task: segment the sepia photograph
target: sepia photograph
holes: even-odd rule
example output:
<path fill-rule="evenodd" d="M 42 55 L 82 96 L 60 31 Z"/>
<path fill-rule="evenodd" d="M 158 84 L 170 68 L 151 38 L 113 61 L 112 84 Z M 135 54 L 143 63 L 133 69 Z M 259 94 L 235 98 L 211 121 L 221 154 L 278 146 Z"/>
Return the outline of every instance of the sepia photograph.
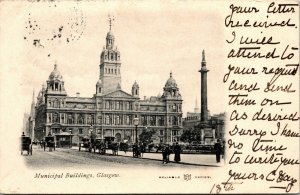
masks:
<path fill-rule="evenodd" d="M 254 167 L 255 163 L 267 165 L 271 160 L 258 160 L 248 161 L 250 155 L 259 156 L 261 151 L 268 155 L 284 155 L 284 147 L 263 145 L 270 142 L 278 144 L 284 139 L 263 140 L 266 133 L 253 142 L 252 136 L 258 136 L 257 132 L 270 124 L 263 123 L 263 117 L 251 118 L 258 106 L 277 103 L 268 96 L 264 104 L 259 102 L 265 94 L 251 93 L 259 88 L 269 75 L 265 74 L 265 80 L 255 74 L 262 74 L 257 67 L 250 69 L 259 59 L 244 59 L 245 51 L 234 54 L 235 47 L 255 44 L 277 45 L 279 41 L 260 43 L 251 39 L 252 34 L 266 37 L 272 30 L 259 30 L 233 25 L 235 16 L 241 21 L 250 14 L 256 14 L 255 19 L 264 17 L 264 7 L 268 7 L 267 13 L 270 21 L 275 12 L 268 11 L 276 4 L 257 3 L 257 8 L 249 2 L 235 7 L 236 2 L 192 1 L 69 1 L 0 1 L 0 37 L 1 141 L 4 145 L 0 150 L 0 193 L 8 194 L 13 193 L 78 193 L 117 194 L 148 193 L 164 194 L 173 193 L 216 193 L 267 192 L 272 187 L 271 193 L 297 190 L 294 178 L 287 176 L 288 187 L 268 186 L 270 175 L 276 175 L 279 167 L 296 165 L 299 171 L 299 160 L 293 158 L 282 160 L 275 171 L 256 167 L 267 172 L 262 174 Z M 280 129 L 280 122 L 273 120 L 272 129 L 268 136 L 274 136 L 273 127 Z M 257 189 L 250 189 L 259 179 L 264 180 Z M 296 68 L 292 76 L 297 74 L 299 61 L 294 61 Z M 248 82 L 258 81 L 250 87 Z M 258 129 L 250 129 L 258 124 Z M 286 5 L 295 8 L 295 4 Z M 296 102 L 298 97 L 290 100 Z M 241 35 L 240 43 L 236 43 Z"/>
<path fill-rule="evenodd" d="M 213 40 L 205 40 L 207 33 L 211 32 L 215 24 L 207 21 L 197 22 L 180 11 L 178 16 L 185 25 L 181 26 L 174 18 L 163 12 L 146 12 L 133 15 L 128 14 L 128 10 L 112 11 L 93 9 L 86 10 L 82 2 L 62 4 L 58 2 L 45 2 L 36 5 L 43 8 L 51 14 L 42 17 L 39 9 L 33 9 L 24 15 L 24 35 L 25 59 L 28 68 L 22 75 L 23 83 L 22 90 L 27 92 L 28 102 L 23 115 L 23 125 L 20 130 L 22 142 L 22 154 L 30 156 L 23 157 L 28 167 L 39 168 L 60 166 L 96 166 L 123 167 L 134 165 L 153 167 L 172 166 L 176 167 L 221 166 L 221 158 L 224 154 L 224 133 L 225 115 L 223 103 L 215 101 L 222 91 L 221 80 L 222 67 L 218 66 L 223 60 L 212 57 L 222 55 L 222 48 L 217 52 L 212 49 Z M 216 38 L 215 42 L 222 42 L 217 40 L 219 33 L 212 36 Z M 218 20 L 217 15 L 211 19 Z M 28 97 L 32 92 L 32 99 Z M 219 91 L 218 95 L 213 91 Z"/>

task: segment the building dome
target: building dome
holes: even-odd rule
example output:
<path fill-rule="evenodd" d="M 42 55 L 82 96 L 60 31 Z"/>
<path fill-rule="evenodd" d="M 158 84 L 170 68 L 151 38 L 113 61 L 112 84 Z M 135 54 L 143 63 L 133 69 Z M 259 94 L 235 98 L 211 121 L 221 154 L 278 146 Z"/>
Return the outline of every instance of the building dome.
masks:
<path fill-rule="evenodd" d="M 167 81 L 165 85 L 166 88 L 170 88 L 177 87 L 176 81 L 175 80 L 172 76 L 172 71 L 170 74 L 170 77 Z"/>
<path fill-rule="evenodd" d="M 62 75 L 60 73 L 57 69 L 57 65 L 55 63 L 54 68 L 54 69 L 49 76 L 49 80 L 58 80 L 62 81 L 63 79 Z"/>
<path fill-rule="evenodd" d="M 114 36 L 111 30 L 107 33 L 107 39 L 114 39 Z"/>

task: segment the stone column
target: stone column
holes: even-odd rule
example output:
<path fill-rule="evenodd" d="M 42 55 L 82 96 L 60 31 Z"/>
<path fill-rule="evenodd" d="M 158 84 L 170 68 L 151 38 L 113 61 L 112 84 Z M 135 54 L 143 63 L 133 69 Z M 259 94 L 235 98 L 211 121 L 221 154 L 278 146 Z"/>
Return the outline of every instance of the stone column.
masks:
<path fill-rule="evenodd" d="M 212 129 L 212 133 L 213 141 L 214 143 L 216 138 L 215 135 L 215 129 Z"/>
<path fill-rule="evenodd" d="M 207 123 L 208 118 L 208 114 L 207 97 L 207 72 L 210 71 L 206 68 L 205 53 L 203 49 L 202 56 L 202 60 L 201 64 L 202 64 L 201 70 L 198 71 L 201 73 L 201 122 L 203 123 Z"/>

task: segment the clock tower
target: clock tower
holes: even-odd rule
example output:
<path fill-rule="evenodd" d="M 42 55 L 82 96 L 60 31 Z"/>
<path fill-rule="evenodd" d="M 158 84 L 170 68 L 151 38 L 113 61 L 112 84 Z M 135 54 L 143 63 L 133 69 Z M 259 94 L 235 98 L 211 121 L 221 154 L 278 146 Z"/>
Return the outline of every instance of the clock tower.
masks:
<path fill-rule="evenodd" d="M 107 32 L 106 40 L 106 44 L 103 48 L 100 59 L 100 78 L 102 82 L 102 94 L 106 94 L 115 91 L 120 88 L 121 84 L 121 76 L 120 67 L 121 69 L 120 53 L 117 48 L 114 45 L 115 38 L 112 32 L 111 27 L 112 20 L 113 19 L 109 18 L 110 28 L 108 34 Z"/>

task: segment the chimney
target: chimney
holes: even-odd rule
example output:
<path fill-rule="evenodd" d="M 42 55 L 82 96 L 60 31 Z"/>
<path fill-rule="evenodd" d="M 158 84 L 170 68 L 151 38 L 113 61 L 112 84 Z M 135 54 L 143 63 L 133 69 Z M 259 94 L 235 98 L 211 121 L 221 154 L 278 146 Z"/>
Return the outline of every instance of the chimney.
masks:
<path fill-rule="evenodd" d="M 80 93 L 78 91 L 76 94 L 77 99 L 78 98 L 80 97 Z"/>

